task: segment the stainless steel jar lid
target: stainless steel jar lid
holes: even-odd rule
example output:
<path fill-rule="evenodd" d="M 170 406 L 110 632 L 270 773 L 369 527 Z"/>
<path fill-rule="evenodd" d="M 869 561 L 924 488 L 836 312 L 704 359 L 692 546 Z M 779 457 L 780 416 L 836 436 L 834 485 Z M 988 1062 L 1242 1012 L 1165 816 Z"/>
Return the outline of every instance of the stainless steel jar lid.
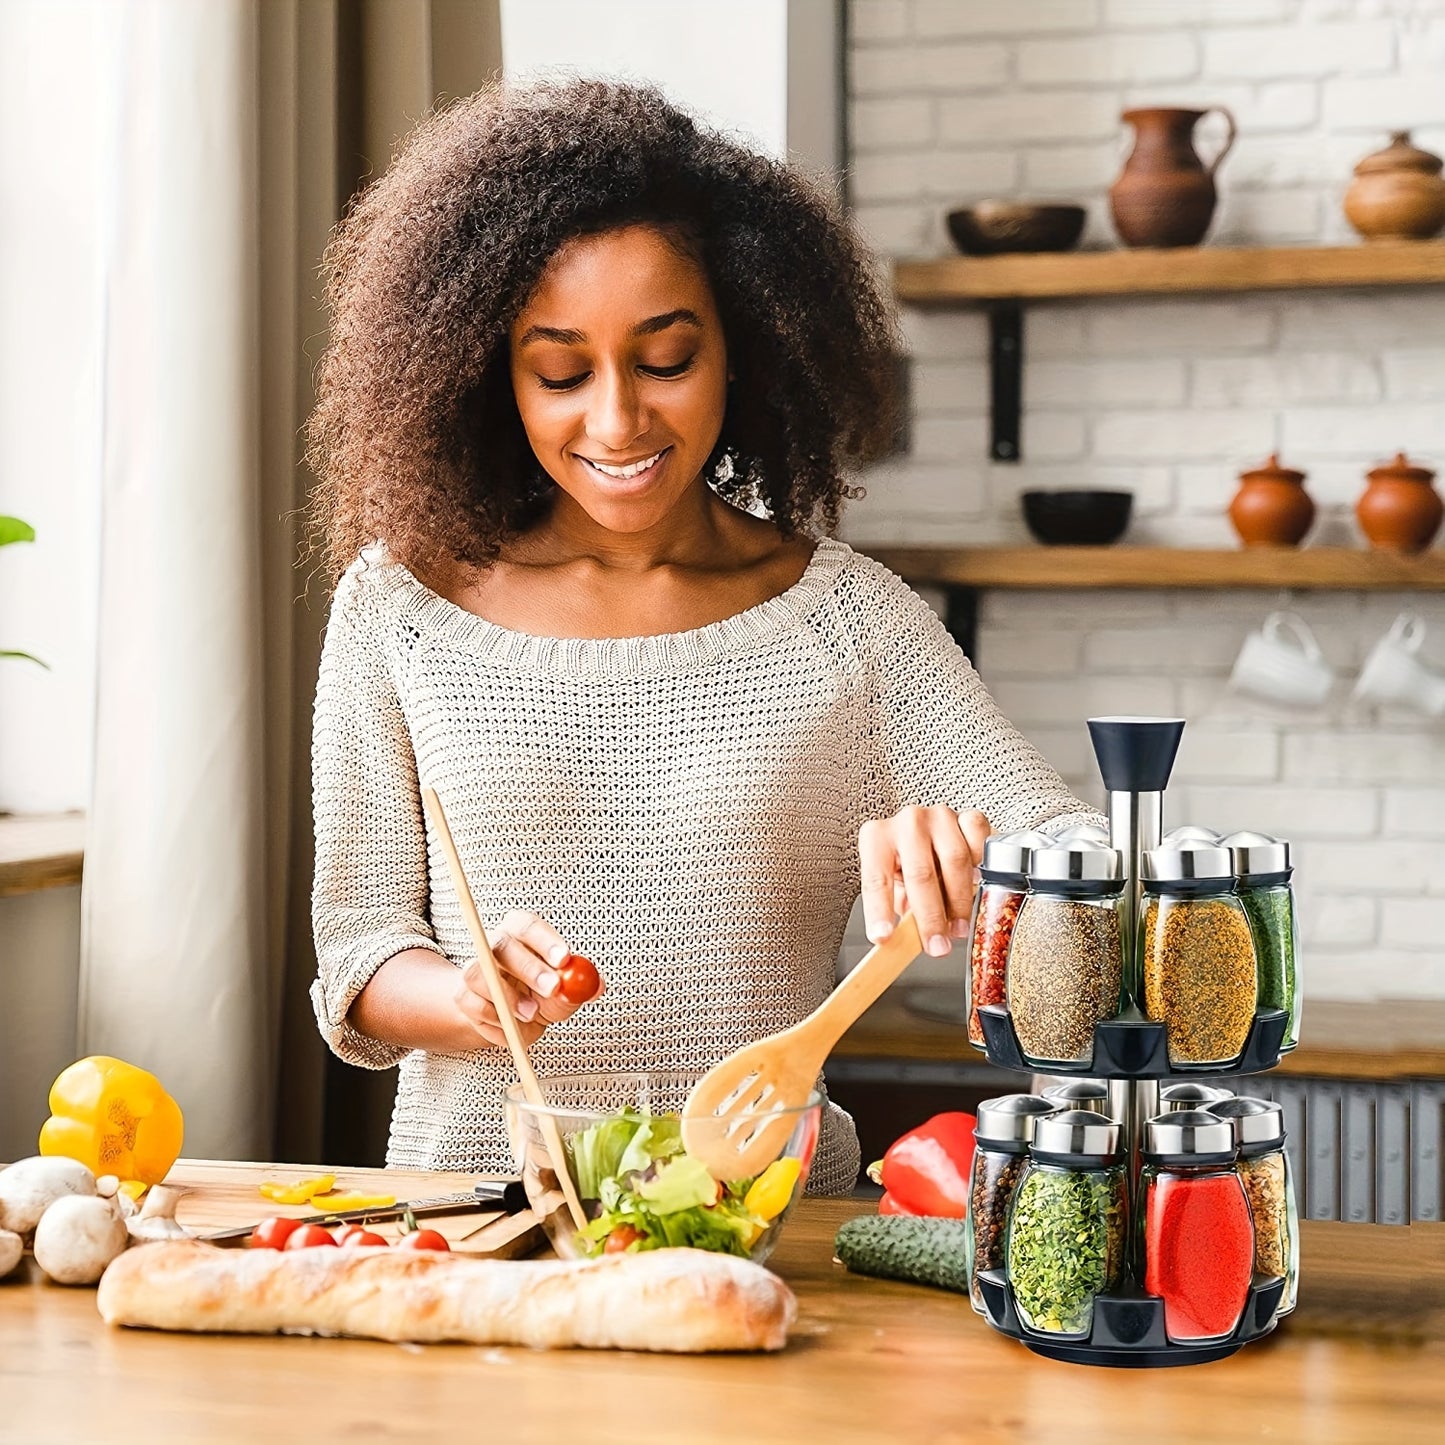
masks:
<path fill-rule="evenodd" d="M 1209 1109 L 1216 1103 L 1234 1099 L 1231 1091 L 1224 1088 L 1186 1081 L 1165 1086 L 1160 1091 L 1161 1113 L 1165 1114 L 1189 1110 Z"/>
<path fill-rule="evenodd" d="M 1025 874 L 1028 870 L 1032 851 L 1037 847 L 1051 847 L 1053 839 L 1042 833 L 1033 830 L 993 836 L 986 840 L 981 866 L 986 871 L 1011 874 Z"/>
<path fill-rule="evenodd" d="M 983 1101 L 976 1108 L 975 1136 L 980 1141 L 1014 1144 L 1028 1143 L 1034 1138 L 1036 1119 L 1057 1112 L 1061 1106 L 1048 1098 L 1029 1094 L 1013 1094 Z"/>
<path fill-rule="evenodd" d="M 1161 847 L 1174 848 L 1196 844 L 1214 845 L 1220 841 L 1220 836 L 1216 831 L 1201 825 L 1180 825 L 1164 834 L 1161 840 Z"/>
<path fill-rule="evenodd" d="M 1067 844 L 1035 849 L 1032 854 L 1028 876 L 1046 883 L 1093 882 L 1122 882 L 1122 862 L 1120 853 L 1107 845 L 1081 838 Z"/>
<path fill-rule="evenodd" d="M 1226 880 L 1234 878 L 1234 864 L 1230 850 L 1222 846 L 1202 843 L 1182 847 L 1147 850 L 1144 854 L 1142 874 L 1145 881 L 1175 882 L 1190 882 L 1198 880 Z"/>
<path fill-rule="evenodd" d="M 1033 1144 L 1035 1153 L 1086 1158 L 1106 1158 L 1119 1152 L 1120 1126 L 1092 1111 L 1077 1109 L 1067 1109 L 1038 1119 L 1035 1125 Z"/>
<path fill-rule="evenodd" d="M 1232 1156 L 1235 1148 L 1235 1132 L 1232 1122 L 1206 1110 L 1196 1109 L 1158 1115 L 1148 1120 L 1145 1127 L 1145 1154 L 1172 1157 L 1204 1156 L 1209 1157 Z"/>
<path fill-rule="evenodd" d="M 1108 1085 L 1101 1080 L 1081 1079 L 1061 1082 L 1046 1086 L 1043 1091 L 1043 1098 L 1052 1101 L 1059 1109 L 1086 1110 L 1108 1116 Z"/>
<path fill-rule="evenodd" d="M 1230 834 L 1221 840 L 1221 846 L 1229 848 L 1232 856 L 1234 871 L 1240 877 L 1286 873 L 1291 870 L 1291 849 L 1287 841 L 1257 832 L 1245 830 Z"/>
<path fill-rule="evenodd" d="M 1234 1097 L 1208 1106 L 1207 1111 L 1230 1122 L 1237 1143 L 1242 1146 L 1282 1143 L 1285 1137 L 1284 1111 L 1281 1105 L 1275 1102 L 1254 1097 Z"/>
<path fill-rule="evenodd" d="M 1094 823 L 1087 823 L 1074 825 L 1053 835 L 1052 841 L 1059 843 L 1069 843 L 1077 841 L 1088 841 L 1108 845 L 1110 841 L 1109 831 L 1105 825 Z"/>

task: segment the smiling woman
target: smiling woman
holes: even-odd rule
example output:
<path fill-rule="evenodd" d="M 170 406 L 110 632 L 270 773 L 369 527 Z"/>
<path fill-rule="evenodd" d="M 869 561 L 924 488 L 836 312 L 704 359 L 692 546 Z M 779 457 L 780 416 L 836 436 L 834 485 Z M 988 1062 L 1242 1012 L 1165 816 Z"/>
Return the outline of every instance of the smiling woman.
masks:
<path fill-rule="evenodd" d="M 500 1109 L 512 1062 L 418 792 L 436 789 L 538 1074 L 702 1073 L 736 1048 L 795 1024 L 829 994 L 846 919 L 861 888 L 870 932 L 881 938 L 907 906 L 935 955 L 967 926 L 976 862 L 989 829 L 1061 825 L 1090 815 L 998 711 L 930 608 L 889 572 L 832 538 L 850 466 L 877 453 L 892 435 L 894 334 L 865 253 L 831 203 L 797 174 L 700 127 L 655 92 L 597 81 L 486 92 L 428 122 L 356 204 L 328 253 L 333 324 L 311 436 L 322 487 L 316 511 L 339 579 L 321 669 L 315 732 L 317 1021 L 334 1050 L 353 1063 L 402 1069 L 388 1158 L 392 1164 L 505 1171 L 513 1164 Z M 849 1118 L 826 1109 L 811 1187 L 842 1192 L 858 1178 L 858 1147 Z M 597 961 L 600 990 L 581 1001 L 562 982 L 573 949 Z"/>

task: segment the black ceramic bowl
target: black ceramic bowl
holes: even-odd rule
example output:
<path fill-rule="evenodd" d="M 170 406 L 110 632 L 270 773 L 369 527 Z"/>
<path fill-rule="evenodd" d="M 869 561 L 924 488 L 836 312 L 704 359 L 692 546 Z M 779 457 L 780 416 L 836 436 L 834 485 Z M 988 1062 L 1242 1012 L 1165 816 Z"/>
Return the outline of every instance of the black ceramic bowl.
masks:
<path fill-rule="evenodd" d="M 1021 494 L 1024 517 L 1029 530 L 1038 541 L 1047 545 L 1106 545 L 1117 541 L 1127 529 L 1132 507 L 1132 493 L 1124 491 L 1085 490 L 1029 490 Z"/>
<path fill-rule="evenodd" d="M 985 255 L 1018 252 L 1068 251 L 1080 242 L 1087 211 L 1079 205 L 1004 201 L 981 201 L 972 206 L 951 210 L 946 218 L 948 228 L 957 248 L 968 254 Z"/>

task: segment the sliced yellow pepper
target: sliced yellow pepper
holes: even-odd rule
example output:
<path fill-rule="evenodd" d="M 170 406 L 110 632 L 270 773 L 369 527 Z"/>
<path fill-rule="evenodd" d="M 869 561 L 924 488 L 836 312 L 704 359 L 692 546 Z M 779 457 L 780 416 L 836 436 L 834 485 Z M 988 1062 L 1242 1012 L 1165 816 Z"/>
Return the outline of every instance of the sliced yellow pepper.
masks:
<path fill-rule="evenodd" d="M 49 1093 L 50 1116 L 40 1130 L 39 1151 L 42 1155 L 68 1157 L 79 1161 L 98 1175 L 113 1175 L 147 1185 L 162 1182 L 180 1153 L 183 1136 L 183 1113 L 152 1073 L 109 1056 L 90 1056 L 71 1065 L 57 1077 Z"/>
<path fill-rule="evenodd" d="M 797 1158 L 785 1157 L 775 1161 L 753 1182 L 744 1199 L 744 1205 L 747 1210 L 763 1220 L 772 1220 L 785 1209 L 791 1200 L 801 1171 L 801 1163 Z"/>
<path fill-rule="evenodd" d="M 310 1202 L 319 1211 L 338 1213 L 350 1211 L 391 1208 L 396 1202 L 395 1196 L 387 1195 L 368 1195 L 356 1192 L 340 1192 L 329 1194 L 313 1195 Z"/>
<path fill-rule="evenodd" d="M 300 1205 L 309 1203 L 316 1195 L 332 1190 L 335 1184 L 335 1175 L 326 1175 L 291 1183 L 267 1181 L 258 1186 L 260 1193 L 267 1199 L 279 1204 Z"/>

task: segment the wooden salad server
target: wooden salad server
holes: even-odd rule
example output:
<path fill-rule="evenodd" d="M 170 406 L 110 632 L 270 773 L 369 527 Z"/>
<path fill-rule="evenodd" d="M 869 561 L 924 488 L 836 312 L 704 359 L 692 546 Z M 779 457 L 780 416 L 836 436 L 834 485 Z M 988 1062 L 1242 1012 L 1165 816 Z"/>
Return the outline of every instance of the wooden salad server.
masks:
<path fill-rule="evenodd" d="M 582 1229 L 588 1221 L 569 1171 L 565 1151 L 555 1119 L 545 1112 L 546 1103 L 507 998 L 497 965 L 467 881 L 439 798 L 434 789 L 422 788 L 423 803 L 441 844 L 468 929 L 496 1012 L 527 1101 L 539 1110 L 536 1116 L 555 1174 L 576 1228 Z"/>
<path fill-rule="evenodd" d="M 781 1154 L 798 1120 L 794 1111 L 806 1103 L 829 1052 L 846 1031 L 923 950 L 914 915 L 906 912 L 890 934 L 873 948 L 813 1013 L 787 1030 L 739 1049 L 710 1070 L 691 1090 L 682 1114 L 682 1138 L 686 1152 L 699 1159 L 716 1179 L 730 1181 L 755 1177 Z"/>

